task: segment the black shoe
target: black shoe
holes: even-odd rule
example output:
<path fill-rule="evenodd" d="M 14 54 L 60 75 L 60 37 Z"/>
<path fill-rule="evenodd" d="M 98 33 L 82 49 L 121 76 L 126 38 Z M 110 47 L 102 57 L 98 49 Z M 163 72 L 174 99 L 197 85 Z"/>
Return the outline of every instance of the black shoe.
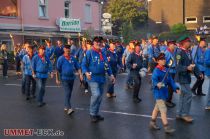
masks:
<path fill-rule="evenodd" d="M 140 103 L 141 101 L 141 99 L 139 98 L 133 98 L 133 101 L 136 103 Z"/>
<path fill-rule="evenodd" d="M 90 115 L 91 122 L 94 123 L 96 123 L 100 120 L 96 117 L 98 116 L 94 116 Z"/>
<path fill-rule="evenodd" d="M 191 89 L 191 90 L 194 96 L 195 95 L 196 97 L 197 94 L 195 90 L 193 89 Z"/>
<path fill-rule="evenodd" d="M 177 105 L 171 102 L 165 102 L 166 106 L 170 108 L 172 108 L 176 106 Z"/>
<path fill-rule="evenodd" d="M 40 103 L 38 103 L 38 107 L 42 107 L 46 105 L 46 103 L 44 102 Z"/>
<path fill-rule="evenodd" d="M 199 93 L 196 95 L 201 96 L 205 96 L 207 95 L 203 93 Z"/>
<path fill-rule="evenodd" d="M 26 100 L 29 101 L 30 99 L 30 97 L 26 97 Z"/>
<path fill-rule="evenodd" d="M 104 119 L 105 118 L 99 115 L 96 116 L 96 117 L 99 121 L 103 121 Z"/>

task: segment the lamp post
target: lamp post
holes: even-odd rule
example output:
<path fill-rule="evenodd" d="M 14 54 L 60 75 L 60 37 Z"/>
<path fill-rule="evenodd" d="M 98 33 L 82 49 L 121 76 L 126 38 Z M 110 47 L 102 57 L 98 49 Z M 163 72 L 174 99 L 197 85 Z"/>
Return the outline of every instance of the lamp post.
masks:
<path fill-rule="evenodd" d="M 99 5 L 99 35 L 100 35 L 102 31 L 102 26 L 101 21 L 102 17 L 101 19 L 102 15 L 103 4 L 104 4 L 103 0 L 100 0 L 98 1 Z"/>

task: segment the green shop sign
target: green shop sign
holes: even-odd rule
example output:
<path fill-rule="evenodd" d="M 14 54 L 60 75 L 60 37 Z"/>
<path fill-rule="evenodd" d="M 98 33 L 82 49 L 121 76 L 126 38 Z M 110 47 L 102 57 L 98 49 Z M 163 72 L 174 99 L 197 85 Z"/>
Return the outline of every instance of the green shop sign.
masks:
<path fill-rule="evenodd" d="M 60 18 L 60 24 L 59 22 L 60 31 L 71 32 L 81 32 L 81 26 L 80 19 L 74 19 L 64 18 Z"/>

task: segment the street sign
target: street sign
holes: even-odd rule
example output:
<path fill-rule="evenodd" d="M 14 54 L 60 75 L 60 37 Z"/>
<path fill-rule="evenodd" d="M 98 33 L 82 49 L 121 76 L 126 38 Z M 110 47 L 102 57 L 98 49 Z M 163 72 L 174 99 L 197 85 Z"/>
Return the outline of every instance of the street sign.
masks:
<path fill-rule="evenodd" d="M 59 27 L 60 27 L 60 31 L 71 32 L 81 32 L 81 26 L 80 19 L 76 19 L 64 18 L 60 18 Z"/>

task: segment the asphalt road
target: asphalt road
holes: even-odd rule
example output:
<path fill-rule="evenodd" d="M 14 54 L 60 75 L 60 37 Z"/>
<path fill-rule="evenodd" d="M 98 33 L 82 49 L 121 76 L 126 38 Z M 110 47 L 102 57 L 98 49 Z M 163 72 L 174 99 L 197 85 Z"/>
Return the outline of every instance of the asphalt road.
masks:
<path fill-rule="evenodd" d="M 38 108 L 35 101 L 27 102 L 22 94 L 21 95 L 20 88 L 21 80 L 14 76 L 10 76 L 7 80 L 0 78 L 0 139 L 9 138 L 15 138 L 13 137 L 8 137 L 4 136 L 5 129 L 33 129 L 36 131 L 44 131 L 42 129 L 52 129 L 55 131 L 60 131 L 65 134 L 62 136 L 50 136 L 44 137 L 35 135 L 32 137 L 24 137 L 27 138 L 50 138 L 81 139 L 210 139 L 210 111 L 203 110 L 206 102 L 206 97 L 202 97 L 194 96 L 192 104 L 191 113 L 195 121 L 191 124 L 184 123 L 175 119 L 176 113 L 176 107 L 168 110 L 169 123 L 176 128 L 176 132 L 174 134 L 170 135 L 165 134 L 160 119 L 158 120 L 158 124 L 162 127 L 160 131 L 153 131 L 148 128 L 150 118 L 154 105 L 154 101 L 149 82 L 149 77 L 142 79 L 142 84 L 140 93 L 141 103 L 137 104 L 133 103 L 132 98 L 132 94 L 130 90 L 125 90 L 124 83 L 125 85 L 126 75 L 118 75 L 116 84 L 115 86 L 117 97 L 113 99 L 108 99 L 104 94 L 104 97 L 101 108 L 101 114 L 105 117 L 104 121 L 95 124 L 90 122 L 89 111 L 88 112 L 89 106 L 90 94 L 84 94 L 82 89 L 80 88 L 78 78 L 74 84 L 74 88 L 72 98 L 72 105 L 75 110 L 74 114 L 70 116 L 66 115 L 63 110 L 64 96 L 63 88 L 56 86 L 55 81 L 50 78 L 47 83 L 45 98 L 47 105 L 41 108 Z M 208 82 L 207 78 L 203 86 L 205 94 L 206 92 L 207 94 Z M 176 93 L 173 100 L 176 104 L 178 101 L 178 95 Z M 23 137 L 14 137 L 18 139 Z"/>

